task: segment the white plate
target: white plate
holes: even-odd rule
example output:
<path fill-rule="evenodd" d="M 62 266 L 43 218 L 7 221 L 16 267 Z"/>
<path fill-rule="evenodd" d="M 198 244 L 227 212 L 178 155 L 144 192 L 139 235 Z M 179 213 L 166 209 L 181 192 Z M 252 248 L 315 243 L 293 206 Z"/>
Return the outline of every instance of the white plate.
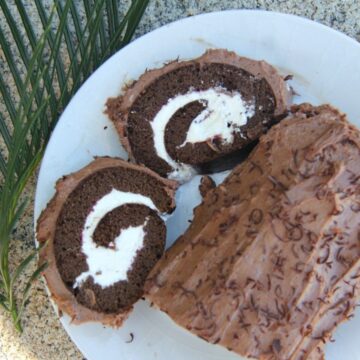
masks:
<path fill-rule="evenodd" d="M 109 97 L 118 95 L 121 87 L 125 82 L 136 78 L 148 68 L 160 67 L 165 61 L 179 57 L 185 59 L 199 56 L 208 48 L 225 48 L 255 59 L 264 59 L 279 68 L 282 73 L 294 75 L 293 86 L 301 96 L 295 97 L 295 102 L 310 101 L 316 104 L 330 102 L 348 114 L 350 120 L 360 126 L 360 46 L 355 41 L 340 33 L 314 22 L 290 15 L 259 11 L 226 11 L 187 18 L 160 28 L 138 39 L 117 53 L 98 69 L 84 84 L 65 110 L 50 140 L 42 163 L 37 186 L 35 205 L 35 220 L 54 193 L 54 182 L 63 175 L 79 169 L 91 161 L 94 155 L 126 156 L 112 125 L 103 113 L 105 100 Z M 171 360 L 241 359 L 219 346 L 209 344 L 177 326 L 164 314 L 148 307 L 146 302 L 140 301 L 124 326 L 117 330 L 106 328 L 98 324 L 70 325 L 68 317 L 62 317 L 61 322 L 70 336 L 88 360 L 118 359 L 125 360 Z M 360 359 L 360 312 L 354 319 L 340 327 L 335 336 L 336 342 L 326 346 L 327 360 Z M 177 194 L 178 207 L 175 214 L 168 222 L 168 246 L 186 228 L 194 205 L 200 200 L 197 190 L 198 178 L 185 185 Z M 134 341 L 128 344 L 130 333 L 134 334 Z"/>

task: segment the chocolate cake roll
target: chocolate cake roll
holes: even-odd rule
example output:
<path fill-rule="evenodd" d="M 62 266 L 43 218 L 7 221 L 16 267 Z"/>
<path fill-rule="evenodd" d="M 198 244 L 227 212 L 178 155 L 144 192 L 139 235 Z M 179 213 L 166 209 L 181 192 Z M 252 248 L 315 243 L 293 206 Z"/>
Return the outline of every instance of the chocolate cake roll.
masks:
<path fill-rule="evenodd" d="M 89 321 L 97 321 L 113 326 L 120 326 L 132 308 L 133 304 L 142 296 L 144 282 L 149 272 L 163 254 L 166 237 L 166 229 L 162 216 L 175 210 L 174 195 L 176 183 L 170 180 L 166 180 L 150 170 L 115 158 L 98 158 L 89 165 L 77 172 L 64 177 L 57 182 L 55 195 L 40 216 L 37 226 L 37 238 L 39 243 L 46 244 L 40 254 L 40 263 L 46 261 L 49 265 L 44 274 L 49 289 L 60 310 L 69 314 L 75 324 Z"/>
<path fill-rule="evenodd" d="M 225 50 L 209 50 L 202 57 L 189 61 L 174 61 L 161 68 L 148 71 L 126 89 L 123 95 L 108 100 L 106 112 L 115 125 L 123 145 L 128 152 L 131 160 L 151 168 L 162 176 L 186 182 L 200 167 L 208 168 L 213 161 L 228 156 L 252 143 L 282 116 L 286 113 L 291 93 L 284 80 L 277 72 L 275 68 L 263 61 L 255 61 Z"/>
<path fill-rule="evenodd" d="M 246 161 L 237 167 L 219 187 L 205 191 L 203 203 L 195 209 L 194 218 L 187 232 L 177 240 L 151 272 L 146 286 L 147 298 L 180 325 L 211 343 L 219 344 L 243 356 L 265 360 L 275 359 L 288 360 L 323 359 L 323 345 L 332 339 L 333 332 L 340 323 L 351 318 L 360 295 L 360 134 L 358 129 L 348 123 L 343 115 L 328 105 L 317 107 L 304 104 L 292 108 L 292 115 L 274 127 L 265 135 Z"/>

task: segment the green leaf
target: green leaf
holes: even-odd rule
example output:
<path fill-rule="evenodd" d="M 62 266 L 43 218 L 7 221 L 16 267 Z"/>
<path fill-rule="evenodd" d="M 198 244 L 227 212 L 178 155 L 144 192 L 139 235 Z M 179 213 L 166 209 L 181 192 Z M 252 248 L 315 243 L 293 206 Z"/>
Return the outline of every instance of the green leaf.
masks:
<path fill-rule="evenodd" d="M 46 12 L 42 4 L 41 0 L 35 0 L 35 4 L 39 14 L 39 17 L 45 30 L 47 27 L 49 23 L 50 25 L 52 18 L 54 9 L 50 12 L 50 16 L 47 16 Z M 64 87 L 66 83 L 65 78 L 65 71 L 63 62 L 61 56 L 57 56 L 55 64 L 54 63 L 56 73 L 59 83 L 60 88 Z M 46 39 L 52 53 L 54 52 L 54 48 L 55 36 L 51 28 Z M 49 81 L 52 86 L 53 84 L 54 74 L 51 74 L 51 78 L 49 74 Z M 55 117 L 57 111 L 62 103 L 55 105 Z M 56 99 L 55 93 L 50 93 L 51 96 Z M 61 29 L 58 30 L 61 31 Z"/>
<path fill-rule="evenodd" d="M 23 39 L 18 28 L 17 28 L 15 19 L 13 17 L 5 1 L 1 5 L 4 14 L 9 26 L 11 32 L 15 42 L 17 49 L 19 52 L 21 58 L 26 68 L 30 67 L 29 66 L 29 55 Z M 37 91 L 36 94 L 36 99 L 38 104 L 40 101 L 40 97 Z M 30 82 L 32 82 L 32 76 L 30 76 Z"/>
<path fill-rule="evenodd" d="M 33 284 L 40 276 L 43 271 L 48 267 L 48 263 L 43 263 L 36 269 L 30 277 L 23 291 L 22 296 L 22 302 L 18 312 L 18 318 L 20 318 L 27 300 L 28 300 L 30 291 Z"/>
<path fill-rule="evenodd" d="M 20 218 L 23 214 L 28 204 L 28 199 L 24 199 L 20 204 L 12 217 L 11 222 L 10 222 L 8 231 L 10 234 L 14 228 L 16 224 Z"/>
<path fill-rule="evenodd" d="M 107 0 L 106 3 L 106 10 L 108 25 L 108 38 L 113 38 L 119 23 L 118 10 L 116 2 L 116 0 Z"/>
<path fill-rule="evenodd" d="M 33 30 L 30 19 L 26 10 L 24 6 L 20 0 L 16 0 L 16 5 L 23 23 L 26 34 L 32 50 L 34 51 L 37 45 L 37 39 Z M 50 108 L 52 116 L 56 116 L 56 97 L 52 82 L 47 73 L 44 73 L 44 84 L 49 95 L 51 95 L 51 104 Z M 42 58 L 39 65 L 43 67 L 46 64 Z M 43 27 L 46 28 L 46 23 Z"/>
<path fill-rule="evenodd" d="M 134 0 L 124 18 L 119 19 L 118 0 L 84 0 L 78 3 L 72 0 L 54 1 L 49 11 L 43 0 L 33 0 L 38 13 L 28 13 L 24 0 L 15 0 L 11 8 L 6 1 L 0 1 L 0 7 L 4 16 L 0 26 L 0 51 L 15 85 L 15 89 L 8 89 L 12 82 L 0 72 L 0 91 L 5 107 L 0 110 L 0 144 L 4 144 L 0 153 L 0 304 L 10 315 L 17 329 L 21 331 L 20 317 L 30 292 L 31 285 L 45 268 L 45 264 L 39 267 L 28 280 L 20 306 L 14 292 L 17 282 L 29 264 L 36 256 L 36 250 L 25 258 L 10 276 L 9 263 L 11 257 L 9 253 L 12 231 L 27 208 L 27 201 L 22 198 L 24 188 L 41 160 L 46 144 L 61 112 L 84 81 L 100 64 L 120 47 L 125 45 L 132 37 L 148 2 L 143 0 Z M 84 10 L 87 18 L 84 24 L 80 14 Z M 39 32 L 35 25 L 40 23 L 43 29 Z M 11 36 L 5 35 L 5 28 L 10 30 Z"/>
<path fill-rule="evenodd" d="M 7 311 L 9 311 L 9 309 L 6 303 L 6 297 L 4 295 L 0 294 L 0 305 Z"/>
<path fill-rule="evenodd" d="M 31 261 L 36 257 L 37 253 L 37 251 L 34 251 L 21 262 L 16 269 L 15 273 L 14 274 L 11 279 L 11 285 L 12 287 L 22 272 L 25 271 L 25 270 Z"/>
<path fill-rule="evenodd" d="M 6 178 L 6 163 L 4 158 L 2 154 L 0 152 L 0 170 L 4 178 L 5 176 Z M 1 117 L 0 120 L 1 122 Z"/>
<path fill-rule="evenodd" d="M 15 109 L 15 105 L 12 100 L 10 95 L 6 87 L 5 82 L 2 76 L 1 71 L 0 74 L 0 91 L 3 97 L 4 102 L 11 121 L 12 125 L 15 125 L 15 122 L 18 115 Z M 12 141 L 10 132 L 8 125 L 5 120 L 4 116 L 1 112 L 0 115 L 0 120 L 1 124 L 0 126 L 7 128 L 8 138 L 8 139 L 3 138 L 5 143 L 9 150 L 9 148 Z M 1 156 L 0 163 L 1 171 L 4 175 L 4 169 L 3 165 L 6 168 L 6 164 L 4 164 L 4 160 Z M 29 151 L 28 147 L 25 144 L 25 151 Z M 16 169 L 17 171 L 19 167 L 18 165 L 20 164 L 16 164 Z"/>
<path fill-rule="evenodd" d="M 48 76 L 50 76 L 50 81 L 53 81 L 54 77 L 54 71 L 56 71 L 57 78 L 59 86 L 66 95 L 65 100 L 69 100 L 69 94 L 68 94 L 66 78 L 64 64 L 61 56 L 57 56 L 59 55 L 55 41 L 56 36 L 50 27 L 46 40 L 49 46 L 52 54 L 56 53 L 55 61 L 53 67 L 52 74 Z M 54 11 L 54 7 L 50 13 L 50 16 L 47 15 L 41 0 L 35 0 L 35 5 L 36 5 L 41 22 L 45 30 L 52 22 L 52 19 Z M 63 106 L 63 102 L 59 101 L 56 107 L 56 113 L 59 108 Z M 63 30 L 59 23 L 57 34 L 62 34 Z M 71 1 L 67 1 L 66 4 L 71 3 Z"/>
<path fill-rule="evenodd" d="M 25 67 L 29 66 L 28 65 L 29 59 L 29 54 L 23 41 L 23 39 L 17 26 L 16 27 L 16 22 L 13 17 L 6 3 L 7 2 L 1 2 L 1 7 L 6 19 L 13 37 L 15 41 L 17 48 L 24 63 Z"/>
<path fill-rule="evenodd" d="M 27 299 L 28 294 L 34 281 L 38 279 L 41 274 L 48 266 L 48 264 L 47 263 L 43 263 L 35 270 L 29 279 L 23 291 L 23 301 L 26 301 Z"/>
<path fill-rule="evenodd" d="M 121 47 L 126 45 L 130 40 L 136 27 L 138 24 L 148 4 L 149 0 L 133 0 L 131 5 L 127 13 L 121 22 L 118 26 L 116 31 L 113 36 L 103 54 L 102 62 L 108 58 L 108 54 L 110 54 L 117 50 Z M 126 28 L 127 34 L 126 39 L 123 35 Z M 138 10 L 140 13 L 140 17 L 136 16 Z M 133 22 L 137 22 L 134 27 Z"/>
<path fill-rule="evenodd" d="M 10 117 L 11 122 L 14 123 L 14 122 L 16 115 L 15 105 L 14 104 L 9 93 L 5 84 L 5 82 L 2 76 L 2 74 L 0 71 L 0 91 L 8 113 Z"/>
<path fill-rule="evenodd" d="M 124 43 L 128 43 L 131 39 L 132 38 L 137 27 L 145 11 L 148 4 L 149 0 L 145 0 L 139 1 L 133 0 L 132 3 L 131 7 L 127 15 L 128 15 L 128 23 L 125 34 L 123 40 Z"/>
<path fill-rule="evenodd" d="M 16 65 L 16 60 L 11 51 L 10 46 L 7 40 L 3 31 L 0 31 L 0 42 L 3 53 L 7 62 L 7 64 L 10 70 L 15 82 L 15 84 L 19 93 L 23 92 L 23 83 L 21 77 L 20 72 Z M 5 2 L 0 2 L 2 8 Z"/>
<path fill-rule="evenodd" d="M 8 149 L 11 147 L 12 141 L 10 133 L 8 128 L 6 125 L 5 121 L 0 121 L 0 133 L 3 138 L 5 144 Z"/>
<path fill-rule="evenodd" d="M 36 91 L 41 83 L 41 75 L 47 70 L 42 68 L 42 72 L 37 74 L 35 85 L 33 86 L 33 90 L 28 97 L 21 97 L 20 104 L 18 111 L 18 115 L 14 123 L 13 142 L 11 148 L 9 151 L 9 157 L 7 165 L 7 174 L 8 176 L 5 180 L 4 188 L 13 186 L 14 177 L 19 161 L 24 159 L 18 155 L 25 154 L 21 151 L 26 143 L 27 145 L 26 137 L 27 133 L 32 127 L 36 120 L 36 116 L 24 123 L 23 117 L 31 111 L 33 101 L 36 95 Z M 44 41 L 40 39 L 39 45 L 34 54 L 38 55 L 43 51 Z M 33 58 L 29 65 L 29 71 L 33 72 L 36 62 L 36 58 Z M 36 114 L 47 105 L 46 99 L 45 98 L 40 107 L 35 113 Z M 24 83 L 25 89 L 30 80 L 30 75 L 28 74 Z M 6 206 L 6 205 L 2 196 L 0 196 L 2 205 Z M 3 209 L 3 206 L 0 209 Z"/>
<path fill-rule="evenodd" d="M 71 33 L 68 22 L 66 21 L 64 25 L 64 35 L 65 41 L 69 55 L 69 56 L 72 60 L 73 61 L 77 63 L 77 58 L 75 54 L 75 50 L 73 42 L 71 38 Z M 60 2 L 56 2 L 56 8 L 59 18 L 64 18 L 62 17 L 67 16 L 67 10 L 65 13 L 63 6 Z M 77 69 L 74 65 L 73 69 L 72 76 L 75 76 Z M 74 5 L 71 1 L 70 8 L 70 9 L 75 6 Z"/>
<path fill-rule="evenodd" d="M 75 78 L 72 79 L 72 89 L 74 93 L 79 87 L 82 76 L 85 78 L 91 74 L 89 70 L 91 63 L 92 56 L 94 56 L 93 50 L 95 39 L 97 35 L 99 21 L 101 20 L 102 12 L 101 12 L 104 2 L 105 1 L 98 0 L 96 3 L 89 20 L 86 24 L 83 30 L 82 36 L 80 38 L 80 42 L 84 44 L 85 42 L 84 51 L 84 56 L 80 65 L 79 70 Z M 66 78 L 67 80 L 70 78 L 70 74 L 74 65 L 73 63 L 70 63 L 68 73 Z M 89 28 L 89 36 L 86 38 L 85 34 Z M 76 48 L 76 53 L 80 50 L 80 45 Z M 63 97 L 63 94 L 61 94 L 60 101 Z"/>
<path fill-rule="evenodd" d="M 107 42 L 106 34 L 107 34 L 105 27 L 106 27 L 105 20 L 105 16 L 102 9 L 102 17 L 99 26 L 99 37 L 100 49 L 101 49 L 100 53 L 103 53 L 106 48 Z M 96 66 L 99 66 L 99 57 L 97 57 Z"/>
<path fill-rule="evenodd" d="M 81 58 L 84 56 L 85 51 L 83 45 L 82 37 L 83 31 L 80 21 L 80 17 L 75 2 L 70 2 L 70 11 L 73 22 L 75 29 L 75 34 L 77 41 L 79 45 L 79 50 Z M 77 55 L 78 54 L 74 55 L 77 59 Z"/>
<path fill-rule="evenodd" d="M 103 12 L 105 0 L 98 0 L 91 6 L 89 0 L 84 0 L 84 6 L 87 19 L 87 24 L 89 24 L 89 29 L 96 29 L 96 31 L 89 31 L 89 33 L 87 41 L 86 52 L 88 56 L 87 66 L 82 67 L 86 74 L 88 74 L 91 67 L 96 67 L 99 57 L 100 50 L 98 42 L 98 36 L 100 25 L 104 17 Z M 90 55 L 93 54 L 93 56 Z"/>
<path fill-rule="evenodd" d="M 11 283 L 10 281 L 11 286 L 13 286 L 18 278 L 26 269 L 29 264 L 36 258 L 37 254 L 41 251 L 45 244 L 41 244 L 38 248 L 32 251 L 17 267 L 12 277 L 11 278 Z"/>

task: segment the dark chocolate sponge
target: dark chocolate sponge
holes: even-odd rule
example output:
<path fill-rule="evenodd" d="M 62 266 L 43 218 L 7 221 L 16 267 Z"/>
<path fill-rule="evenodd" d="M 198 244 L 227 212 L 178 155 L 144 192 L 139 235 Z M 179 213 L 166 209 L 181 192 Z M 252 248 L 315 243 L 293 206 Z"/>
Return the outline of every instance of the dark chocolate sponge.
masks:
<path fill-rule="evenodd" d="M 142 296 L 144 283 L 149 272 L 161 256 L 164 250 L 166 235 L 166 227 L 159 213 L 170 213 L 174 208 L 174 194 L 176 183 L 162 178 L 148 169 L 118 159 L 106 158 L 99 158 L 76 173 L 67 176 L 58 181 L 56 194 L 38 219 L 37 236 L 39 243 L 49 242 L 41 253 L 40 262 L 47 261 L 50 265 L 45 273 L 49 288 L 60 309 L 70 314 L 76 322 L 95 320 L 112 325 L 120 326 L 135 302 Z M 127 280 L 118 281 L 108 286 L 102 287 L 90 276 L 79 285 L 74 286 L 76 278 L 89 269 L 87 258 L 82 249 L 82 234 L 87 216 L 101 198 L 110 193 L 114 189 L 129 193 L 140 194 L 150 198 L 158 211 L 141 204 L 135 203 L 127 203 L 115 208 L 102 217 L 93 234 L 93 240 L 97 246 L 112 249 L 114 239 L 126 228 L 144 225 L 143 245 L 138 251 L 127 273 Z"/>
<path fill-rule="evenodd" d="M 145 165 L 165 177 L 177 177 L 170 174 L 174 171 L 174 167 L 158 155 L 154 146 L 153 131 L 151 123 L 158 112 L 169 100 L 180 94 L 185 94 L 191 91 L 201 91 L 220 88 L 226 91 L 240 93 L 243 101 L 254 104 L 254 115 L 241 127 L 239 132 L 234 132 L 234 140 L 230 143 L 224 143 L 217 137 L 194 143 L 188 143 L 184 146 L 180 146 L 184 141 L 191 123 L 206 107 L 203 101 L 193 101 L 180 108 L 170 119 L 165 129 L 164 140 L 166 150 L 172 159 L 179 163 L 188 164 L 200 169 L 204 167 L 216 171 L 210 162 L 220 163 L 222 158 L 238 152 L 254 142 L 286 113 L 290 95 L 289 90 L 284 80 L 272 66 L 263 61 L 257 61 L 241 57 L 234 53 L 224 50 L 210 50 L 201 57 L 193 60 L 180 62 L 174 61 L 160 69 L 150 70 L 145 73 L 120 96 L 116 98 L 109 99 L 107 103 L 107 114 L 114 123 L 118 131 L 123 145 L 129 153 L 131 160 Z"/>

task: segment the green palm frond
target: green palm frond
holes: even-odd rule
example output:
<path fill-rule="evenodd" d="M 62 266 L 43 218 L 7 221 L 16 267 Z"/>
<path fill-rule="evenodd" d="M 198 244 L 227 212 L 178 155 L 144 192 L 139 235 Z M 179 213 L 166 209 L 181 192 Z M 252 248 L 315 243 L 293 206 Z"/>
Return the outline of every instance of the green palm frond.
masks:
<path fill-rule="evenodd" d="M 0 1 L 0 91 L 1 95 L 0 104 L 0 304 L 11 316 L 17 329 L 21 331 L 20 317 L 29 294 L 31 285 L 45 268 L 46 263 L 36 269 L 29 278 L 20 299 L 15 297 L 15 287 L 19 276 L 35 258 L 36 251 L 27 256 L 12 273 L 9 268 L 9 246 L 11 239 L 11 232 L 25 211 L 28 201 L 21 196 L 24 188 L 40 161 L 51 133 L 61 113 L 80 86 L 96 68 L 115 52 L 130 41 L 148 4 L 148 0 L 133 0 L 126 14 L 121 19 L 118 0 L 91 0 L 75 1 L 71 0 L 55 1 L 50 9 L 46 5 L 44 0 L 33 0 L 34 13 L 30 15 L 26 6 L 30 2 L 22 0 L 15 0 L 11 6 L 5 1 Z M 41 32 L 35 24 L 36 20 L 41 27 Z M 80 20 L 85 16 L 85 21 Z"/>

